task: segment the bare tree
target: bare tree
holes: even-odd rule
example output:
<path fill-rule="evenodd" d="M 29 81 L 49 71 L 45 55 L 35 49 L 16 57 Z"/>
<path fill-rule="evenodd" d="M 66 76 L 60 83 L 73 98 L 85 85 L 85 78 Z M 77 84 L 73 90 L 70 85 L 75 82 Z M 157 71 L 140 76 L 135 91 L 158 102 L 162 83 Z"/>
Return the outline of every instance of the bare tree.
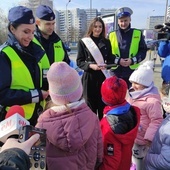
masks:
<path fill-rule="evenodd" d="M 6 41 L 7 37 L 7 31 L 8 33 L 7 24 L 7 18 L 3 10 L 1 9 L 0 8 L 1 13 L 0 14 L 0 19 L 1 23 L 0 26 L 0 44 L 4 43 Z"/>

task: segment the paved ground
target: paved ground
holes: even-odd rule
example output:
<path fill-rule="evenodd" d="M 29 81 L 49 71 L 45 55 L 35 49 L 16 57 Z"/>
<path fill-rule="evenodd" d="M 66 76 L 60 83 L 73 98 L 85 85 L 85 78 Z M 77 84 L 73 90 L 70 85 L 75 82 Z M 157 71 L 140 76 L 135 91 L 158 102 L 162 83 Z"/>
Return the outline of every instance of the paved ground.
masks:
<path fill-rule="evenodd" d="M 156 56 L 155 64 L 154 75 L 154 81 L 155 85 L 158 89 L 159 91 L 160 89 L 162 84 L 161 73 L 161 62 L 160 58 L 156 53 L 155 57 Z M 147 55 L 146 60 L 149 60 L 150 59 L 150 51 L 148 51 Z M 155 52 L 152 52 L 152 57 L 151 58 L 153 58 L 154 54 L 153 53 Z"/>
<path fill-rule="evenodd" d="M 161 75 L 161 62 L 159 56 L 157 55 L 154 55 L 154 54 L 153 50 L 151 55 L 150 51 L 148 51 L 147 56 L 145 60 L 148 60 L 154 58 L 154 56 L 157 56 L 156 57 L 155 63 L 154 76 L 154 82 L 156 86 L 158 89 L 158 91 L 161 87 L 162 82 Z M 76 59 L 77 54 L 76 51 L 72 51 L 70 54 L 70 58 L 75 61 Z"/>

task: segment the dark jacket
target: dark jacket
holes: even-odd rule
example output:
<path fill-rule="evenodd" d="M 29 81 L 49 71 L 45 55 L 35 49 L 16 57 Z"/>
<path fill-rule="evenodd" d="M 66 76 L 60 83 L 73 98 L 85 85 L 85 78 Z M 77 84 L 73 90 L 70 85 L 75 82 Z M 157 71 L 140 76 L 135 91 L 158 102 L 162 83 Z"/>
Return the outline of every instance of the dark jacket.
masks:
<path fill-rule="evenodd" d="M 40 31 L 36 25 L 35 38 L 38 40 L 45 50 L 46 53 L 49 59 L 51 65 L 54 61 L 55 63 L 54 58 L 54 46 L 53 48 L 55 42 L 61 41 L 60 37 L 54 32 L 53 31 L 52 35 L 50 35 L 48 40 L 43 37 Z M 70 64 L 70 60 L 68 56 L 67 52 L 63 43 L 62 41 L 63 48 L 65 52 L 64 60 L 62 61 L 64 61 L 68 64 Z"/>
<path fill-rule="evenodd" d="M 0 153 L 0 170 L 29 170 L 30 166 L 30 161 L 29 157 L 23 150 L 16 148 L 11 148 L 13 149 L 8 149 L 3 151 L 3 152 Z"/>
<path fill-rule="evenodd" d="M 100 111 L 102 116 L 103 114 L 103 109 L 104 105 L 101 99 L 101 95 L 100 90 L 102 82 L 105 80 L 105 77 L 101 70 L 95 71 L 88 67 L 90 63 L 96 63 L 93 57 L 81 39 L 78 44 L 77 64 L 79 68 L 80 68 L 85 71 L 82 77 L 83 89 L 83 95 L 89 107 L 96 113 L 96 109 L 99 109 L 99 113 Z M 101 53 L 106 64 L 113 64 L 114 60 L 113 56 L 112 58 L 111 46 L 110 41 L 107 39 L 99 37 L 100 38 L 98 38 L 91 36 L 92 39 L 98 47 Z"/>
<path fill-rule="evenodd" d="M 0 105 L 5 106 L 3 107 L 17 105 L 22 105 L 30 103 L 32 103 L 32 99 L 31 92 L 17 89 L 10 89 L 11 84 L 12 80 L 11 67 L 11 62 L 7 55 L 3 52 L 4 51 L 0 51 L 0 76 L 1 74 L 0 81 Z M 11 33 L 9 33 L 7 42 L 0 47 L 2 49 L 4 45 L 12 47 L 14 50 L 18 55 L 26 66 L 30 72 L 35 88 L 38 92 L 39 101 L 42 101 L 43 99 L 40 86 L 40 71 L 38 66 L 38 62 L 40 61 L 43 56 L 45 52 L 41 49 L 41 47 L 36 44 L 32 42 L 30 44 L 28 47 L 24 48 L 21 47 L 15 38 Z M 38 116 L 37 112 L 41 109 L 42 110 L 38 102 L 34 111 L 33 123 L 32 121 L 31 123 L 35 124 L 35 122 Z M 5 115 L 0 114 L 0 120 L 3 120 Z M 25 77 L 20 77 L 22 78 L 24 82 Z"/>

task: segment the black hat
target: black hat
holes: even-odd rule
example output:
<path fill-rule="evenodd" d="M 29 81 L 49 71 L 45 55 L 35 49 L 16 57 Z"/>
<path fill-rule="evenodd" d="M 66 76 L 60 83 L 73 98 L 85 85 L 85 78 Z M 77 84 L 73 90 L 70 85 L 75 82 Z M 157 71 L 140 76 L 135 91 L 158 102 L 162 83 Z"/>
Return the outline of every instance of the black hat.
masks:
<path fill-rule="evenodd" d="M 34 18 L 32 10 L 26 7 L 22 6 L 16 6 L 18 7 L 14 7 L 9 10 L 8 17 L 9 22 L 12 22 L 20 24 L 31 24 L 35 23 L 35 18 Z"/>
<path fill-rule="evenodd" d="M 117 15 L 118 19 L 124 17 L 128 17 L 129 16 L 130 17 L 133 13 L 133 11 L 128 7 L 123 7 L 117 10 Z"/>
<path fill-rule="evenodd" d="M 55 19 L 55 15 L 52 9 L 48 6 L 44 5 L 40 5 L 36 10 L 36 16 L 40 19 L 44 20 L 51 21 Z"/>

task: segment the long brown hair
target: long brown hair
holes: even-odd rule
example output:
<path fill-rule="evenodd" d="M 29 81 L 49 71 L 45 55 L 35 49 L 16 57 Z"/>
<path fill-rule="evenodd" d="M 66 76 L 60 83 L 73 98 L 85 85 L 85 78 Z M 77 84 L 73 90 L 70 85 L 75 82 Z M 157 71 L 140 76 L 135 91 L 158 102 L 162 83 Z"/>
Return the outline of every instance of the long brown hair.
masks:
<path fill-rule="evenodd" d="M 105 26 L 104 22 L 101 17 L 95 17 L 90 23 L 87 33 L 86 32 L 86 37 L 88 37 L 92 35 L 94 26 L 95 26 L 95 24 L 97 21 L 101 23 L 102 25 L 102 31 L 100 35 L 101 37 L 105 38 L 106 37 L 105 32 Z"/>

